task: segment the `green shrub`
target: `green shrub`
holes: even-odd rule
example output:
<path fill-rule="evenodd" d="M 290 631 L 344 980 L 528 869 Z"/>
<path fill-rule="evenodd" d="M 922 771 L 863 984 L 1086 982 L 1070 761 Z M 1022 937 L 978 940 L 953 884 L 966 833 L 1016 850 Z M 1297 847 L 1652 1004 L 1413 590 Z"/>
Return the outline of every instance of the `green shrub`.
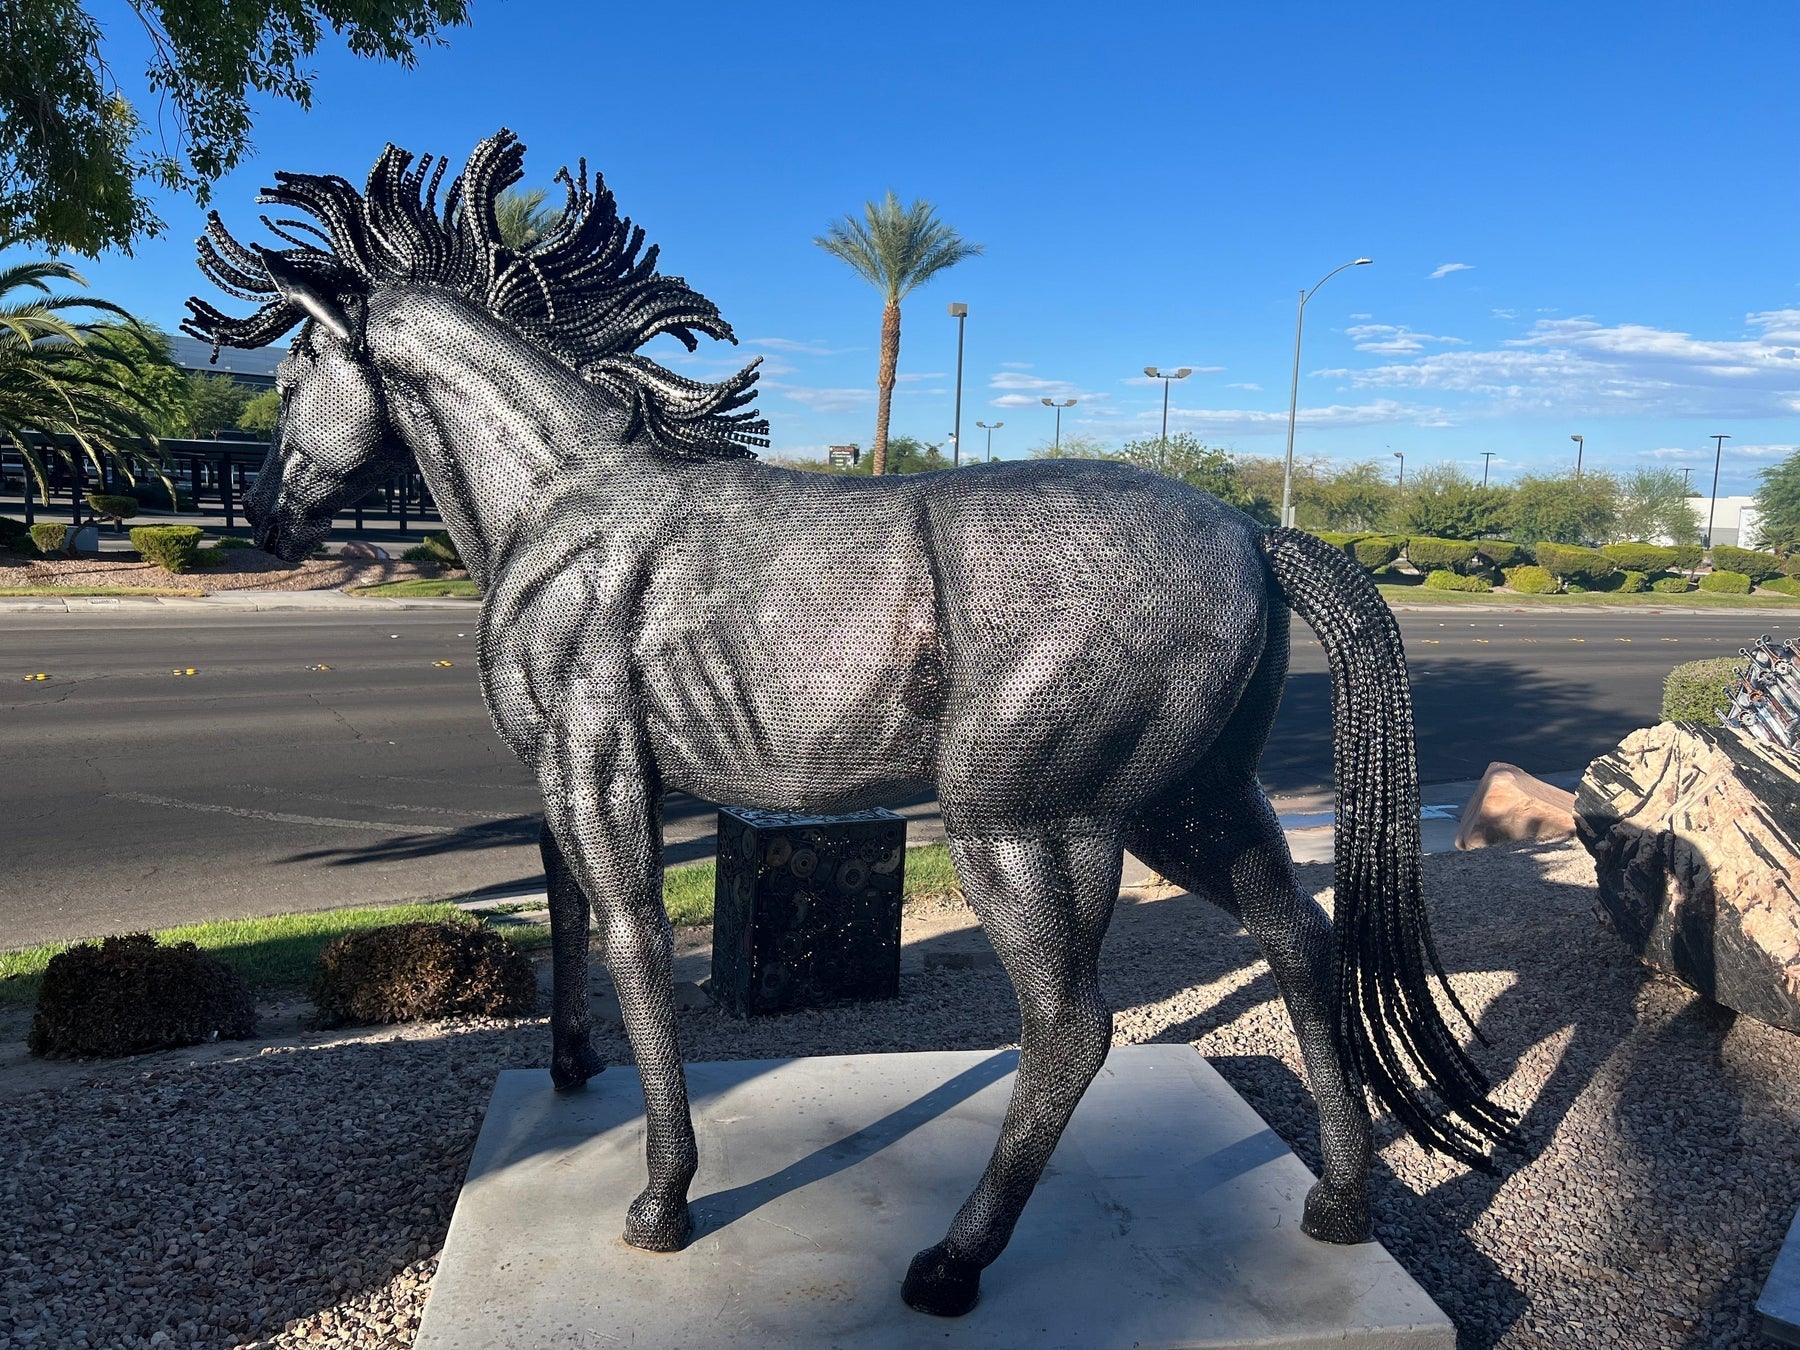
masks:
<path fill-rule="evenodd" d="M 1712 549 L 1712 560 L 1715 568 L 1746 575 L 1755 583 L 1767 578 L 1782 575 L 1782 561 L 1774 554 L 1730 546 L 1720 545 Z"/>
<path fill-rule="evenodd" d="M 1786 555 L 1783 564 L 1783 572 L 1786 577 L 1800 577 L 1800 548 Z"/>
<path fill-rule="evenodd" d="M 240 550 L 253 549 L 257 547 L 251 539 L 229 536 L 219 537 L 217 547 L 224 550 Z"/>
<path fill-rule="evenodd" d="M 1785 576 L 1766 581 L 1762 584 L 1764 589 L 1777 592 L 1784 595 L 1800 597 L 1800 577 Z"/>
<path fill-rule="evenodd" d="M 204 532 L 201 528 L 193 526 L 170 525 L 138 527 L 130 531 L 130 541 L 144 560 L 158 564 L 171 573 L 178 573 L 188 570 L 193 564 Z"/>
<path fill-rule="evenodd" d="M 1506 585 L 1513 590 L 1528 594 L 1547 594 L 1556 592 L 1560 588 L 1557 579 L 1541 565 L 1523 564 L 1504 571 Z"/>
<path fill-rule="evenodd" d="M 1692 584 L 1687 578 L 1679 576 L 1667 576 L 1652 582 L 1650 588 L 1654 593 L 1669 594 L 1683 594 L 1692 589 Z"/>
<path fill-rule="evenodd" d="M 1503 540 L 1482 540 L 1477 542 L 1478 554 L 1497 567 L 1502 568 L 1531 563 L 1534 559 L 1531 552 L 1525 545 Z"/>
<path fill-rule="evenodd" d="M 47 556 L 64 554 L 68 527 L 60 522 L 40 522 L 30 527 L 29 536 L 39 552 Z"/>
<path fill-rule="evenodd" d="M 463 564 L 452 538 L 446 530 L 429 533 L 425 538 L 422 547 L 432 551 L 439 561 L 448 566 L 462 569 Z"/>
<path fill-rule="evenodd" d="M 1606 544 L 1600 551 L 1621 569 L 1648 574 L 1654 574 L 1672 569 L 1676 562 L 1676 549 L 1642 542 Z"/>
<path fill-rule="evenodd" d="M 1737 669 L 1742 663 L 1734 658 L 1714 658 L 1685 663 L 1674 668 L 1665 681 L 1661 714 L 1663 721 L 1701 721 L 1711 724 L 1717 721 L 1715 713 L 1725 711 L 1730 704 L 1724 688 L 1736 681 Z"/>
<path fill-rule="evenodd" d="M 1424 576 L 1418 572 L 1402 570 L 1394 563 L 1376 570 L 1371 576 L 1381 586 L 1417 586 L 1423 582 Z"/>
<path fill-rule="evenodd" d="M 193 555 L 191 566 L 198 569 L 218 568 L 228 565 L 230 561 L 227 551 L 218 546 L 199 548 Z"/>
<path fill-rule="evenodd" d="M 140 509 L 140 503 L 133 496 L 96 493 L 89 493 L 85 498 L 88 507 L 95 515 L 118 521 L 128 520 L 136 516 Z"/>
<path fill-rule="evenodd" d="M 255 1008 L 247 988 L 234 971 L 190 942 L 161 947 L 149 934 L 109 937 L 97 944 L 80 944 L 52 957 L 45 968 L 28 1040 L 30 1054 L 73 1057 L 120 1056 L 220 1039 L 244 1039 L 255 1032 Z"/>
<path fill-rule="evenodd" d="M 1403 541 L 1385 536 L 1371 535 L 1355 539 L 1349 547 L 1351 554 L 1360 566 L 1371 572 L 1393 561 L 1400 553 Z"/>
<path fill-rule="evenodd" d="M 1673 545 L 1675 558 L 1669 569 L 1673 571 L 1692 572 L 1699 566 L 1704 555 L 1704 551 L 1701 545 Z"/>
<path fill-rule="evenodd" d="M 1748 595 L 1752 588 L 1752 580 L 1747 574 L 1726 570 L 1715 570 L 1700 577 L 1698 583 L 1701 590 L 1715 593 Z"/>
<path fill-rule="evenodd" d="M 1642 571 L 1628 570 L 1615 574 L 1617 584 L 1612 588 L 1620 593 L 1637 594 L 1647 592 L 1649 585 L 1649 576 Z"/>
<path fill-rule="evenodd" d="M 1354 540 L 1363 536 L 1342 532 L 1321 530 L 1314 532 L 1318 538 L 1336 548 L 1341 549 L 1348 553 L 1351 551 L 1349 547 Z"/>
<path fill-rule="evenodd" d="M 405 549 L 400 555 L 400 559 L 407 562 L 436 565 L 442 565 L 442 558 L 436 551 L 424 544 L 418 544 Z"/>
<path fill-rule="evenodd" d="M 1443 570 L 1456 572 L 1465 570 L 1477 554 L 1477 545 L 1471 542 L 1422 537 L 1407 539 L 1405 550 L 1406 558 L 1418 571 L 1427 573 Z"/>
<path fill-rule="evenodd" d="M 1440 569 L 1428 573 L 1423 581 L 1424 588 L 1442 591 L 1471 592 L 1489 592 L 1494 588 L 1490 582 L 1480 577 L 1460 575 L 1452 571 Z"/>
<path fill-rule="evenodd" d="M 1618 569 L 1613 561 L 1598 550 L 1549 542 L 1540 542 L 1536 550 L 1537 564 L 1565 583 L 1572 580 L 1586 586 Z"/>
<path fill-rule="evenodd" d="M 495 931 L 477 923 L 422 922 L 387 926 L 344 935 L 320 951 L 310 993 L 324 1024 L 348 1022 L 391 1023 L 469 1014 L 509 1017 L 532 1016 L 536 1011 L 538 988 L 530 961 Z"/>

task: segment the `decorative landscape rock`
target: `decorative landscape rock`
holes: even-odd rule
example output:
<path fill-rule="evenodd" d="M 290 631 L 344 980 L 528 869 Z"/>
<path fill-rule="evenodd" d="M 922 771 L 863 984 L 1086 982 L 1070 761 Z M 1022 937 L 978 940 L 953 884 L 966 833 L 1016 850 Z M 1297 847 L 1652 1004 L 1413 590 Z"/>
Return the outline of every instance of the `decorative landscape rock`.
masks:
<path fill-rule="evenodd" d="M 109 937 L 97 944 L 81 944 L 52 957 L 46 968 L 27 1042 L 30 1053 L 38 1056 L 115 1057 L 224 1039 L 244 1039 L 255 1032 L 254 1000 L 236 973 L 189 942 L 160 947 L 148 934 Z"/>
<path fill-rule="evenodd" d="M 1575 832 L 1575 795 L 1541 780 L 1506 762 L 1492 762 L 1462 812 L 1454 846 L 1459 850 L 1478 849 L 1495 843 L 1519 841 L 1554 842 L 1572 837 Z"/>
<path fill-rule="evenodd" d="M 1800 764 L 1800 756 L 1729 727 L 1689 723 L 1665 723 L 1632 733 L 1614 751 L 1589 765 L 1576 800 L 1578 836 L 1595 859 L 1601 906 L 1614 931 L 1647 962 L 1727 1007 L 1790 1031 L 1800 1032 Z"/>
<path fill-rule="evenodd" d="M 345 935 L 333 941 L 320 953 L 310 992 L 323 1024 L 402 1022 L 471 1014 L 507 1017 L 530 1016 L 536 1012 L 537 981 L 529 960 L 495 931 L 475 923 L 420 922 L 383 927 Z"/>

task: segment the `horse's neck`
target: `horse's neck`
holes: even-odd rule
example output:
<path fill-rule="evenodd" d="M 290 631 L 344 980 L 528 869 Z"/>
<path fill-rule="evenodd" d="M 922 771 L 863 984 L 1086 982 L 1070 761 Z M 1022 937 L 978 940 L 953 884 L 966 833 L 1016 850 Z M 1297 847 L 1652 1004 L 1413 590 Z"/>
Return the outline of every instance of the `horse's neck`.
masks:
<path fill-rule="evenodd" d="M 370 343 L 387 394 L 390 418 L 411 449 L 461 555 L 479 585 L 499 562 L 497 551 L 575 458 L 587 469 L 624 468 L 617 416 L 593 387 L 495 321 L 443 293 L 420 290 L 371 312 Z"/>

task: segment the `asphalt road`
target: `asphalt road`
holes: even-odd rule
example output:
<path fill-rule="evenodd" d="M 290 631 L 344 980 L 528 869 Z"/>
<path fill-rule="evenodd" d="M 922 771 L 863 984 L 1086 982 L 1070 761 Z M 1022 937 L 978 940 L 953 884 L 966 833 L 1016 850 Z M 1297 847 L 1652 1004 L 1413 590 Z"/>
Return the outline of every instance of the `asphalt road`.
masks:
<path fill-rule="evenodd" d="M 217 917 L 529 889 L 538 882 L 536 789 L 490 728 L 476 689 L 471 610 L 392 611 L 347 617 L 340 613 L 0 613 L 0 948 Z M 1760 613 L 1481 612 L 1436 608 L 1401 612 L 1412 668 L 1425 782 L 1474 778 L 1495 758 L 1541 772 L 1578 768 L 1632 729 L 1655 720 L 1663 676 L 1677 661 L 1730 653 L 1783 616 Z M 1293 669 L 1263 776 L 1276 793 L 1330 784 L 1329 688 L 1321 651 L 1297 621 Z M 667 804 L 672 861 L 709 852 L 712 809 L 685 797 Z"/>

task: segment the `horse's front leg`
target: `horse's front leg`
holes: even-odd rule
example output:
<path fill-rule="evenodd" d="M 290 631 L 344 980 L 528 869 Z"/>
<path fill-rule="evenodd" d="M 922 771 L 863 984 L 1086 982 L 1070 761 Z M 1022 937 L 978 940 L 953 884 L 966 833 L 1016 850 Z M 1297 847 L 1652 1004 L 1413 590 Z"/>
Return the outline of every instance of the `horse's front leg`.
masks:
<path fill-rule="evenodd" d="M 649 1183 L 629 1211 L 624 1236 L 629 1244 L 650 1250 L 671 1251 L 684 1247 L 693 1230 L 686 1196 L 698 1162 L 676 1026 L 673 996 L 673 934 L 662 900 L 662 856 L 659 791 L 642 730 L 623 706 L 571 693 L 537 763 L 548 829 L 576 885 L 594 902 L 603 955 L 618 994 L 625 1027 L 637 1061 L 645 1097 Z"/>
<path fill-rule="evenodd" d="M 589 985 L 590 901 L 572 874 L 547 822 L 540 834 L 540 849 L 545 871 L 551 925 L 552 1013 L 552 1081 L 557 1092 L 578 1088 L 603 1070 L 605 1065 L 592 1042 Z"/>

